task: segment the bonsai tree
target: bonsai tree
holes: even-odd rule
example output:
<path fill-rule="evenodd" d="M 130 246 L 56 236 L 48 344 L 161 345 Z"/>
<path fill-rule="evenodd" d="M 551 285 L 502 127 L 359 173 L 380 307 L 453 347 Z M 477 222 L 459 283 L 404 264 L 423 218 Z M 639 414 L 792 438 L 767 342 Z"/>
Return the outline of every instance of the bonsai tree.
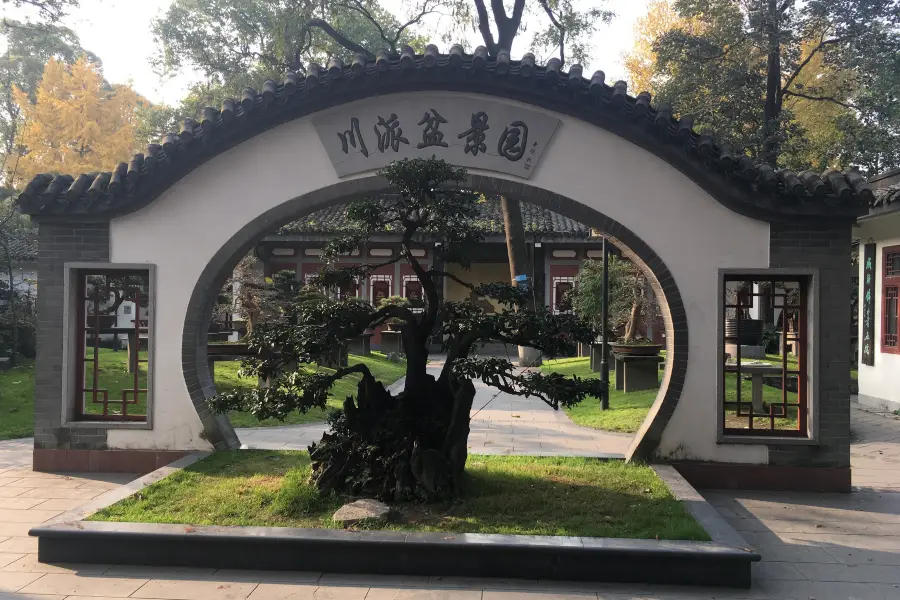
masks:
<path fill-rule="evenodd" d="M 649 342 L 640 335 L 647 318 L 651 316 L 655 306 L 649 282 L 643 271 L 630 261 L 611 255 L 609 259 L 609 289 L 608 324 L 611 330 L 609 338 L 613 337 L 612 332 L 624 328 L 624 335 L 616 342 L 626 345 L 634 345 Z M 589 319 L 599 331 L 601 325 L 602 311 L 603 266 L 601 261 L 587 260 L 583 264 L 571 294 L 571 298 L 575 312 Z"/>
<path fill-rule="evenodd" d="M 574 315 L 554 315 L 544 307 L 528 308 L 528 293 L 506 283 L 471 285 L 455 275 L 423 265 L 411 252 L 416 248 L 433 247 L 433 239 L 441 239 L 443 261 L 470 266 L 466 251 L 480 238 L 471 221 L 476 214 L 477 194 L 459 189 L 467 173 L 433 157 L 395 162 L 380 172 L 397 190 L 387 206 L 373 198 L 351 203 L 347 214 L 356 226 L 328 243 L 322 256 L 335 257 L 359 247 L 369 237 L 388 229 L 402 232 L 401 251 L 383 263 L 341 268 L 324 265 L 312 285 L 334 289 L 354 278 L 361 281 L 377 269 L 400 261 L 408 262 L 423 288 L 424 306 L 420 313 L 389 303 L 377 308 L 365 302 L 326 298 L 313 302 L 293 302 L 279 322 L 259 324 L 249 337 L 249 346 L 259 354 L 243 363 L 243 373 L 268 380 L 267 388 L 237 390 L 214 397 L 210 402 L 213 412 L 248 411 L 260 418 L 284 418 L 289 412 L 325 406 L 328 390 L 338 380 L 351 374 L 362 374 L 355 397 L 347 397 L 341 410 L 329 415 L 330 431 L 310 447 L 312 480 L 321 492 L 332 490 L 387 499 L 445 499 L 461 495 L 475 378 L 508 393 L 537 397 L 556 409 L 602 393 L 599 380 L 520 371 L 505 359 L 469 357 L 477 343 L 490 340 L 532 347 L 552 356 L 571 351 L 577 341 L 588 342 L 597 336 L 592 326 Z M 400 319 L 407 374 L 402 391 L 392 396 L 363 363 L 328 372 L 306 372 L 296 366 L 316 362 L 364 331 L 391 319 Z M 438 290 L 449 276 L 479 297 L 496 299 L 503 309 L 488 314 L 476 301 L 441 301 Z M 437 374 L 426 371 L 429 339 L 436 335 L 441 339 L 447 359 Z"/>
<path fill-rule="evenodd" d="M 377 304 L 377 308 L 382 309 L 389 307 L 404 308 L 409 308 L 413 305 L 407 298 L 397 295 L 382 298 Z M 404 320 L 398 317 L 391 317 L 386 320 L 385 323 L 393 327 L 403 326 Z"/>

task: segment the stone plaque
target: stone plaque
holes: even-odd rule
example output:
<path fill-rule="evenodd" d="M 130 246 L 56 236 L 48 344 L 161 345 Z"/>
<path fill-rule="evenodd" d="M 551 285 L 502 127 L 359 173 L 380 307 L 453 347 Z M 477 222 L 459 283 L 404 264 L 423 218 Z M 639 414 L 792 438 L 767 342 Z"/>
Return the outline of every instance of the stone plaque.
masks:
<path fill-rule="evenodd" d="M 505 173 L 529 179 L 559 124 L 559 119 L 542 112 L 494 101 L 450 96 L 413 94 L 408 97 L 379 97 L 314 118 L 313 124 L 339 177 L 384 167 L 393 161 L 405 158 L 435 156 L 456 165 Z"/>
<path fill-rule="evenodd" d="M 875 267 L 876 243 L 866 243 L 863 248 L 863 278 L 862 317 L 863 321 L 862 338 L 860 345 L 861 359 L 862 364 L 874 367 L 875 359 L 874 347 L 875 343 L 874 336 L 875 314 Z"/>

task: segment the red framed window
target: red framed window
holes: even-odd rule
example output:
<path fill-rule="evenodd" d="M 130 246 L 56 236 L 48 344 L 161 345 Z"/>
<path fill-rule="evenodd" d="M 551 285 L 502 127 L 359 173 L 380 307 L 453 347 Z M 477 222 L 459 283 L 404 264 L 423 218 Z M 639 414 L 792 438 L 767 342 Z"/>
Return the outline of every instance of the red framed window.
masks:
<path fill-rule="evenodd" d="M 553 295 L 553 311 L 558 314 L 563 313 L 572 313 L 572 308 L 570 294 L 574 288 L 575 284 L 575 277 L 553 277 L 553 287 L 552 291 Z"/>
<path fill-rule="evenodd" d="M 809 277 L 797 276 L 725 275 L 722 300 L 724 318 L 721 354 L 724 363 L 720 385 L 722 396 L 721 428 L 725 435 L 740 435 L 786 437 L 808 437 L 809 406 L 807 354 L 808 350 L 807 313 L 809 286 Z"/>
<path fill-rule="evenodd" d="M 893 354 L 900 354 L 900 342 L 898 342 L 898 334 L 900 334 L 900 246 L 884 247 L 883 254 L 882 320 L 882 352 Z"/>
<path fill-rule="evenodd" d="M 150 274 L 148 270 L 98 269 L 94 270 L 78 270 L 76 284 L 78 318 L 76 324 L 76 380 L 73 415 L 75 420 L 92 421 L 147 421 L 149 351 L 151 342 L 149 322 L 151 313 Z"/>

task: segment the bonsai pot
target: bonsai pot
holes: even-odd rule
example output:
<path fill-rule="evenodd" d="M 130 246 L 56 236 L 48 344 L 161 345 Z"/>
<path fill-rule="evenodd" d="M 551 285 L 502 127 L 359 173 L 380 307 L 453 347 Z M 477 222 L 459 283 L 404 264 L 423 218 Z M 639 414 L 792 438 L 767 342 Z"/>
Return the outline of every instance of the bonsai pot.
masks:
<path fill-rule="evenodd" d="M 658 344 L 647 344 L 629 345 L 612 343 L 611 346 L 614 353 L 618 354 L 636 356 L 657 356 L 664 346 Z"/>
<path fill-rule="evenodd" d="M 738 319 L 725 319 L 725 339 L 726 343 L 739 344 L 742 346 L 756 346 L 760 344 L 762 337 L 765 323 L 763 320 L 751 319 L 740 319 L 740 340 L 738 340 Z"/>

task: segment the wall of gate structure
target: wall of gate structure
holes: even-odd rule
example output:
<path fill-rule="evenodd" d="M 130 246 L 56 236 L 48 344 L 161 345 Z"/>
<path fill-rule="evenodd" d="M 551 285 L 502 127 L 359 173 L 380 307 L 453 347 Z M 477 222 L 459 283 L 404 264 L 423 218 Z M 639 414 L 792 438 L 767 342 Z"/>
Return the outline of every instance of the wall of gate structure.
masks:
<path fill-rule="evenodd" d="M 717 343 L 717 273 L 720 268 L 765 268 L 769 266 L 770 224 L 740 215 L 722 205 L 680 172 L 656 156 L 608 132 L 568 116 L 543 111 L 559 121 L 551 137 L 542 139 L 540 162 L 533 162 L 528 177 L 529 202 L 541 202 L 541 190 L 569 198 L 585 208 L 576 217 L 591 225 L 593 210 L 626 227 L 663 261 L 680 292 L 689 333 L 687 366 L 677 407 L 660 439 L 659 454 L 679 452 L 692 459 L 765 464 L 768 450 L 762 444 L 720 445 L 716 444 L 716 363 L 720 358 Z M 200 416 L 192 403 L 183 370 L 182 334 L 195 285 L 210 262 L 243 235 L 251 222 L 261 235 L 281 223 L 260 221 L 261 216 L 293 200 L 294 216 L 342 199 L 333 196 L 337 188 L 344 194 L 372 188 L 373 171 L 362 171 L 339 178 L 315 127 L 329 116 L 328 112 L 289 122 L 254 137 L 217 156 L 192 171 L 145 208 L 113 220 L 110 225 L 110 260 L 114 263 L 150 262 L 156 265 L 155 353 L 152 380 L 155 400 L 152 430 L 108 430 L 107 447 L 121 449 L 185 450 L 210 448 Z M 523 176 L 471 168 L 470 173 L 513 185 L 524 180 Z M 414 145 L 421 128 L 408 127 L 403 134 Z M 443 99 L 479 100 L 478 95 L 442 94 Z M 381 155 L 375 140 L 369 139 L 367 152 Z M 447 139 L 457 140 L 457 132 L 446 125 Z M 379 97 L 386 105 L 401 98 Z M 361 133 L 373 130 L 368 122 Z M 408 103 L 413 93 L 401 97 Z"/>

